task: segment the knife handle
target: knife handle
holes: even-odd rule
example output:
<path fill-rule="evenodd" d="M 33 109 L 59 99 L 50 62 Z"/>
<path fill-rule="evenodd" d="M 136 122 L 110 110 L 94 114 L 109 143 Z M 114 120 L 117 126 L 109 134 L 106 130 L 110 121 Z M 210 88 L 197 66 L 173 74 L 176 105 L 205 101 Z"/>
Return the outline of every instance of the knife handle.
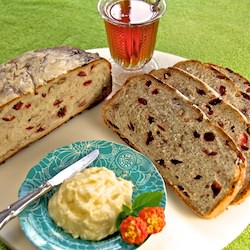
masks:
<path fill-rule="evenodd" d="M 46 183 L 43 184 L 34 190 L 33 191 L 17 201 L 7 207 L 7 208 L 0 212 L 0 229 L 8 222 L 19 214 L 25 208 L 31 203 L 47 192 L 52 189 L 52 186 L 50 184 Z"/>

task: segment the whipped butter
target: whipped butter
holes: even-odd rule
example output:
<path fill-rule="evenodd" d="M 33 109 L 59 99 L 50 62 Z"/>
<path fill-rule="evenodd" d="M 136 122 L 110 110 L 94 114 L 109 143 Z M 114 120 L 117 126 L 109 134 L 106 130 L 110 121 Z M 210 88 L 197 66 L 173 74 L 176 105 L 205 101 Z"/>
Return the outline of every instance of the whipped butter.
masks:
<path fill-rule="evenodd" d="M 132 192 L 133 186 L 132 182 L 116 177 L 114 172 L 104 167 L 93 167 L 87 169 L 82 172 L 78 173 L 73 177 L 63 182 L 59 189 L 50 199 L 48 205 L 49 214 L 58 226 L 62 227 L 67 232 L 71 234 L 75 238 L 80 238 L 86 240 L 93 240 L 98 241 L 117 231 L 115 223 L 118 215 L 121 212 L 123 203 L 124 204 L 131 207 L 132 201 Z"/>

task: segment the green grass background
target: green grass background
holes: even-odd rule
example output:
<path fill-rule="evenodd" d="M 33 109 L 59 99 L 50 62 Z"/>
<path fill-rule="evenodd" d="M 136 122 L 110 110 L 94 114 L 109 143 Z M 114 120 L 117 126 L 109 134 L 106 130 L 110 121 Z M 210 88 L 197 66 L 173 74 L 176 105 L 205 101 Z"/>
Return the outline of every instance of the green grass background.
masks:
<path fill-rule="evenodd" d="M 218 64 L 228 67 L 250 79 L 250 0 L 184 0 L 168 0 L 168 10 L 161 20 L 158 32 L 158 37 L 155 49 L 181 56 L 186 58 L 195 59 Z M 99 16 L 96 8 L 98 0 L 0 0 L 0 64 L 23 53 L 31 50 L 46 47 L 51 47 L 61 45 L 71 45 L 85 49 L 107 47 L 106 37 L 103 22 Z M 250 249 L 250 225 L 240 236 L 225 249 L 228 250 L 245 250 Z M 5 248 L 0 242 L 0 250 Z"/>
<path fill-rule="evenodd" d="M 250 79 L 250 30 L 249 26 L 250 22 L 250 0 L 211 0 L 207 1 L 201 0 L 168 0 L 168 9 L 166 15 L 162 18 L 159 29 L 156 49 L 188 58 L 197 59 L 204 61 L 216 63 L 229 67 Z M 0 63 L 5 61 L 29 50 L 44 47 L 50 47 L 63 44 L 67 44 L 87 49 L 92 48 L 107 47 L 106 37 L 103 23 L 98 14 L 96 6 L 99 0 L 0 0 Z"/>

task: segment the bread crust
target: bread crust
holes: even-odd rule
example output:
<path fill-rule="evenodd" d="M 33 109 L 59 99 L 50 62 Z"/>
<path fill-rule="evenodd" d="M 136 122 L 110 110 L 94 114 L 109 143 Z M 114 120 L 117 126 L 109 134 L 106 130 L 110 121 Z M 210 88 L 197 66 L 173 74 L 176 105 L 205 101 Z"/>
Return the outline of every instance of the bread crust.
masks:
<path fill-rule="evenodd" d="M 0 164 L 25 147 L 26 147 L 35 141 L 45 136 L 72 118 L 102 101 L 111 93 L 112 88 L 111 65 L 107 60 L 99 57 L 98 55 L 84 52 L 78 49 L 62 47 L 64 48 L 55 48 L 55 54 L 63 54 L 58 58 L 47 59 L 47 64 L 43 68 L 44 73 L 39 73 L 40 77 L 44 74 L 51 80 L 42 79 L 31 76 L 33 80 L 23 89 L 18 84 L 18 79 L 26 79 L 26 73 L 20 72 L 27 72 L 27 68 L 22 69 L 25 71 L 18 70 L 20 77 L 16 79 L 14 85 L 9 79 L 10 72 L 7 73 L 9 82 L 7 85 L 20 90 L 14 95 L 9 96 L 8 92 L 2 93 L 6 88 L 3 88 L 0 96 L 3 97 L 0 109 L 0 126 L 2 131 L 0 135 L 1 144 L 0 149 Z M 72 69 L 72 65 L 62 69 L 56 66 L 57 72 L 46 73 L 45 68 L 53 71 L 49 63 L 60 62 L 60 65 L 68 62 L 71 57 L 76 57 L 73 66 L 78 65 Z M 37 52 L 41 58 L 41 54 L 48 58 L 47 54 L 54 51 L 53 48 L 48 50 L 28 53 L 28 58 L 34 58 Z M 17 60 L 12 60 L 16 63 L 20 60 L 24 66 L 28 63 L 26 62 L 21 55 Z M 35 68 L 31 72 L 36 73 Z M 27 53 L 24 57 L 27 59 Z M 3 95 L 7 96 L 4 99 Z"/>
<path fill-rule="evenodd" d="M 250 95 L 239 90 L 235 83 L 231 81 L 228 77 L 223 74 L 210 65 L 196 60 L 189 60 L 183 61 L 178 63 L 173 66 L 186 71 L 196 77 L 200 80 L 204 82 L 215 90 L 224 100 L 229 102 L 230 104 L 234 106 L 250 121 Z"/>
<path fill-rule="evenodd" d="M 250 125 L 247 119 L 237 109 L 227 102 L 222 99 L 219 94 L 206 84 L 193 76 L 189 73 L 181 69 L 173 67 L 165 68 L 152 71 L 150 74 L 165 83 L 175 88 L 188 98 L 193 103 L 204 112 L 208 119 L 214 122 L 219 126 L 233 139 L 235 143 L 242 152 L 246 159 L 247 170 L 246 171 L 246 177 L 243 183 L 241 190 L 231 204 L 239 204 L 245 200 L 250 194 L 250 166 L 248 162 L 250 162 L 250 152 L 249 148 L 250 146 L 248 140 Z M 244 143 L 242 142 L 244 137 Z"/>
<path fill-rule="evenodd" d="M 248 92 L 243 91 L 245 86 L 248 86 L 249 82 L 244 78 L 230 70 L 214 64 L 207 63 L 203 63 L 199 61 L 195 60 L 188 60 L 177 63 L 174 67 L 181 69 L 196 77 L 200 80 L 205 84 L 214 89 L 221 97 L 225 101 L 236 108 L 245 118 L 250 123 L 250 111 L 249 107 L 250 101 L 250 96 Z M 250 171 L 247 169 L 246 180 L 242 188 L 235 199 L 231 204 L 239 204 L 243 202 L 250 194 Z M 246 139 L 248 142 L 248 133 L 246 133 Z"/>
<path fill-rule="evenodd" d="M 234 172 L 230 186 L 225 194 L 221 199 L 217 201 L 213 208 L 208 212 L 204 212 L 198 211 L 197 207 L 195 207 L 185 195 L 185 193 L 180 191 L 170 179 L 166 175 L 165 177 L 164 169 L 159 162 L 152 158 L 152 154 L 148 154 L 148 153 L 139 142 L 136 143 L 131 140 L 132 135 L 128 136 L 129 130 L 123 127 L 119 128 L 115 121 L 115 119 L 110 116 L 118 111 L 118 105 L 131 105 L 126 103 L 119 103 L 120 94 L 124 97 L 126 95 L 128 96 L 132 94 L 129 91 L 129 86 L 131 83 L 131 88 L 133 88 L 133 82 L 140 82 L 142 78 L 144 82 L 152 82 L 161 90 L 165 88 L 168 91 L 172 92 L 174 96 L 176 95 L 181 96 L 182 100 L 187 106 L 191 107 L 196 110 L 197 114 L 202 115 L 203 119 L 206 119 L 199 109 L 193 106 L 191 102 L 187 100 L 174 89 L 172 87 L 165 85 L 151 76 L 145 75 L 130 78 L 122 87 L 103 107 L 102 113 L 104 122 L 115 132 L 127 143 L 132 147 L 146 155 L 153 161 L 155 165 L 158 169 L 165 181 L 182 199 L 196 214 L 204 218 L 213 218 L 217 216 L 223 212 L 234 198 L 237 194 L 242 185 L 245 173 L 245 167 L 244 158 L 234 143 L 228 135 L 218 127 L 213 124 L 207 120 L 206 123 L 208 123 L 223 137 L 227 138 L 230 145 L 231 150 L 235 152 L 237 156 L 236 164 L 235 162 Z M 142 119 L 139 115 L 138 119 Z M 149 101 L 153 102 L 153 99 Z M 114 109 L 112 112 L 112 107 Z M 131 107 L 127 109 L 131 109 Z"/>
<path fill-rule="evenodd" d="M 250 94 L 250 84 L 249 80 L 240 74 L 235 72 L 232 70 L 219 65 L 208 63 L 206 64 L 208 65 L 226 76 L 227 77 L 236 85 L 239 90 L 245 92 L 246 94 Z"/>

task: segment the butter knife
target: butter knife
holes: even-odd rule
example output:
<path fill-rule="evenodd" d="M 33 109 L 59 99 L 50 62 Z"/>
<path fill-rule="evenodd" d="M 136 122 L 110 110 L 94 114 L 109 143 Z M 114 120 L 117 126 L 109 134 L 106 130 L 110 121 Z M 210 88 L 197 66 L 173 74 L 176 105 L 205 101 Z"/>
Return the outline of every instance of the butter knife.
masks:
<path fill-rule="evenodd" d="M 79 172 L 88 166 L 97 158 L 99 154 L 99 150 L 95 150 L 90 153 L 84 157 L 63 170 L 61 171 L 49 180 L 44 183 L 38 187 L 22 198 L 8 206 L 7 208 L 0 212 L 0 229 L 8 222 L 15 217 L 22 211 L 30 204 L 43 195 L 48 192 L 54 187 L 60 184 L 65 180 L 73 176 L 78 172 Z"/>

